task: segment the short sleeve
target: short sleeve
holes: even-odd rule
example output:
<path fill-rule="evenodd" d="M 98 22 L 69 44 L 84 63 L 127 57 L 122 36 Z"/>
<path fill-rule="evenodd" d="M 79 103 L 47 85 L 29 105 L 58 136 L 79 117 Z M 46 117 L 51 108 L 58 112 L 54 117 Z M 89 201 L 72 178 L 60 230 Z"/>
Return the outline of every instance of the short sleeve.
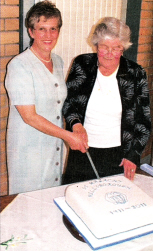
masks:
<path fill-rule="evenodd" d="M 9 97 L 10 101 L 10 105 L 28 105 L 35 104 L 35 94 L 34 90 L 32 74 L 31 73 L 30 68 L 26 62 L 24 64 L 24 61 L 19 59 L 20 58 L 15 58 L 8 64 L 6 77 L 5 84 Z"/>

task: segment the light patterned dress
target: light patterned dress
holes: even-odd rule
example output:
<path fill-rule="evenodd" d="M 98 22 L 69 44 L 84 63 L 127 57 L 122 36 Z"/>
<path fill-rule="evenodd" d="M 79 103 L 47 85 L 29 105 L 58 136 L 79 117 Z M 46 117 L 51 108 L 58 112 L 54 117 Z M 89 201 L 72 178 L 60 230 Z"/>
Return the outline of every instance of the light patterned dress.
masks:
<path fill-rule="evenodd" d="M 49 71 L 41 61 L 33 54 L 29 48 L 22 53 L 15 57 L 8 65 L 5 85 L 9 95 L 10 107 L 7 132 L 7 158 L 9 182 L 9 194 L 13 194 L 40 189 L 56 186 L 61 184 L 61 180 L 63 151 L 63 143 L 61 139 L 47 135 L 39 131 L 25 123 L 16 109 L 15 105 L 35 105 L 37 114 L 39 114 L 59 127 L 63 127 L 63 121 L 61 111 L 67 92 L 63 74 L 63 60 L 57 55 L 52 52 L 53 68 L 53 74 Z"/>

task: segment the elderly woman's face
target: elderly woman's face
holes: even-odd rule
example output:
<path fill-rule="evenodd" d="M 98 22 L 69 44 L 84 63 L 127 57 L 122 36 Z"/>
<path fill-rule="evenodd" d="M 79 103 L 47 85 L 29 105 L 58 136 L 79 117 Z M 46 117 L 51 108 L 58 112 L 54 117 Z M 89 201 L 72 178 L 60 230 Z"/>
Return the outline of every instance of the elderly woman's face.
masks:
<path fill-rule="evenodd" d="M 37 50 L 46 51 L 51 51 L 54 47 L 56 45 L 59 34 L 59 30 L 58 26 L 59 22 L 58 18 L 51 18 L 46 20 L 44 16 L 40 16 L 40 21 L 36 23 L 34 28 L 33 30 L 29 29 L 29 33 L 32 38 L 34 39 L 33 46 L 37 47 Z"/>
<path fill-rule="evenodd" d="M 113 68 L 117 68 L 119 64 L 121 55 L 122 55 L 124 49 L 119 39 L 104 39 L 106 40 L 101 40 L 98 44 L 97 48 L 97 52 L 99 63 L 102 66 L 109 69 Z"/>

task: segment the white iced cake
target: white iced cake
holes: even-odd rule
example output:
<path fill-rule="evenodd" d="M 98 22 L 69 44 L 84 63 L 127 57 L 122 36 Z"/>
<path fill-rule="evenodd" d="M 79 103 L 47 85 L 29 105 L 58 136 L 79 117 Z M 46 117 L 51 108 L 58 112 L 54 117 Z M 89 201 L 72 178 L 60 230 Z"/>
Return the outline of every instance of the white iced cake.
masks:
<path fill-rule="evenodd" d="M 65 198 L 66 202 L 73 210 L 79 217 L 94 235 L 97 238 L 102 238 L 131 230 L 137 228 L 148 225 L 153 223 L 153 199 L 150 197 L 134 184 L 134 183 L 123 176 L 118 175 L 94 180 L 77 183 L 70 185 L 66 188 L 65 194 Z"/>

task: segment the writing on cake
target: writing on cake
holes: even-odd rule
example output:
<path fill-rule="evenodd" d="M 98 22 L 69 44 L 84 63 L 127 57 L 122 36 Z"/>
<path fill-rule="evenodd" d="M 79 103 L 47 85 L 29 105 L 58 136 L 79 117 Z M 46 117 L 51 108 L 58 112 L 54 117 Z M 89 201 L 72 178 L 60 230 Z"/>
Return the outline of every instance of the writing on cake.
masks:
<path fill-rule="evenodd" d="M 124 184 L 122 182 L 120 179 L 114 180 L 113 180 L 109 178 L 105 178 L 103 179 L 99 179 L 91 181 L 90 181 L 86 184 L 83 185 L 82 188 L 83 189 L 87 191 L 87 195 L 88 197 L 92 197 L 96 191 L 97 190 L 102 188 L 103 187 L 118 187 L 128 189 L 129 189 L 130 191 L 131 187 Z"/>

